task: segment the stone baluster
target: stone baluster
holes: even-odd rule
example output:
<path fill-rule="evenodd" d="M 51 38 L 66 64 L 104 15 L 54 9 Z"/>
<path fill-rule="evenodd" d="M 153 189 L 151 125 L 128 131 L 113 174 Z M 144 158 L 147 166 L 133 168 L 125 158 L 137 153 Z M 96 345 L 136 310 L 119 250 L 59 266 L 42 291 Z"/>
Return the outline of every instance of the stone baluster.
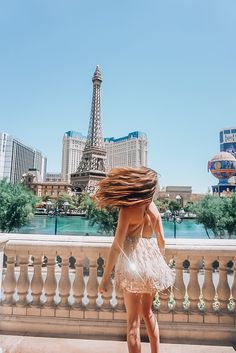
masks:
<path fill-rule="evenodd" d="M 232 296 L 234 300 L 235 308 L 236 306 L 236 258 L 234 258 L 234 277 L 232 286 L 231 291 Z"/>
<path fill-rule="evenodd" d="M 2 277 L 3 273 L 4 259 L 4 247 L 5 243 L 1 243 L 1 240 L 0 242 L 0 293 L 2 293 L 2 281 L 3 275 Z"/>
<path fill-rule="evenodd" d="M 191 256 L 190 261 L 190 269 L 189 267 L 190 277 L 189 282 L 187 287 L 187 291 L 190 303 L 190 308 L 192 312 L 198 312 L 198 304 L 201 291 L 200 292 L 200 287 L 198 279 L 198 273 L 199 269 L 198 267 L 199 259 L 195 257 Z"/>
<path fill-rule="evenodd" d="M 102 294 L 103 303 L 101 307 L 102 310 L 105 311 L 110 311 L 112 307 L 111 308 L 111 304 L 110 302 L 112 298 L 112 294 L 113 288 L 111 280 L 111 278 L 109 278 L 108 282 L 107 291 Z"/>
<path fill-rule="evenodd" d="M 77 254 L 76 259 L 77 259 L 76 264 L 75 278 L 72 286 L 74 301 L 73 307 L 77 308 L 81 308 L 83 307 L 83 303 L 82 300 L 84 295 L 85 287 L 84 279 L 83 274 L 83 257 L 78 255 Z"/>
<path fill-rule="evenodd" d="M 227 306 L 230 296 L 230 288 L 228 283 L 227 274 L 227 264 L 229 260 L 229 259 L 222 256 L 222 258 L 220 255 L 219 262 L 219 281 L 217 287 L 217 291 L 218 299 L 220 303 L 220 310 L 225 311 L 227 311 Z"/>
<path fill-rule="evenodd" d="M 68 298 L 70 294 L 71 284 L 69 276 L 69 260 L 67 256 L 63 256 L 62 258 L 61 269 L 61 276 L 59 282 L 58 289 L 59 287 L 59 293 L 61 300 L 59 304 L 59 306 L 63 307 L 67 307 L 69 305 L 68 300 Z"/>
<path fill-rule="evenodd" d="M 42 293 L 43 286 L 42 269 L 42 256 L 36 256 L 35 255 L 33 265 L 34 263 L 34 272 L 33 277 L 31 283 L 31 292 L 33 299 L 31 303 L 32 306 L 40 306 L 41 304 L 40 298 Z"/>
<path fill-rule="evenodd" d="M 164 292 L 159 292 L 159 297 L 160 303 L 158 312 L 159 311 L 161 313 L 166 313 L 170 311 L 168 307 L 168 302 L 170 293 Z"/>
<path fill-rule="evenodd" d="M 213 267 L 212 269 L 213 258 L 209 257 L 204 257 L 204 272 L 205 272 L 204 276 L 204 280 L 202 290 L 204 301 L 205 307 L 204 309 L 206 313 L 209 313 L 213 311 L 212 304 L 213 306 L 213 301 L 215 297 L 215 288 L 214 286 L 212 274 L 213 274 Z"/>
<path fill-rule="evenodd" d="M 124 298 L 123 294 L 123 290 L 117 287 L 116 287 L 115 291 L 116 293 L 116 297 L 117 303 L 115 309 L 116 311 L 123 312 L 125 311 Z"/>
<path fill-rule="evenodd" d="M 29 259 L 28 255 L 26 256 L 21 256 L 19 257 L 20 273 L 17 283 L 17 292 L 19 296 L 19 300 L 17 301 L 17 305 L 20 306 L 25 306 L 27 303 L 27 295 L 29 290 L 30 280 L 29 282 L 28 271 L 28 267 Z"/>
<path fill-rule="evenodd" d="M 161 313 L 166 313 L 170 311 L 170 310 L 168 306 L 168 302 L 171 294 L 172 294 L 172 289 L 171 292 L 167 291 L 161 292 L 159 292 L 159 298 L 160 304 L 158 310 Z M 173 258 L 170 254 L 169 256 L 166 256 L 166 263 L 169 264 L 170 260 L 173 260 Z"/>
<path fill-rule="evenodd" d="M 97 306 L 96 304 L 96 300 L 98 295 L 98 290 L 97 271 L 97 258 L 96 254 L 98 253 L 90 251 L 88 255 L 89 261 L 89 277 L 87 285 L 87 296 L 89 300 L 89 302 L 86 307 L 89 310 L 95 310 Z"/>
<path fill-rule="evenodd" d="M 6 274 L 3 282 L 4 298 L 5 298 L 3 302 L 4 305 L 10 305 L 14 304 L 13 296 L 15 292 L 16 288 L 16 284 L 15 267 L 15 256 L 10 255 L 6 254 L 7 256 L 7 265 Z"/>
<path fill-rule="evenodd" d="M 48 306 L 55 306 L 54 297 L 56 293 L 57 283 L 55 273 L 55 255 L 53 256 L 48 256 L 47 267 L 47 274 L 44 286 L 44 288 L 46 299 L 45 305 Z"/>
<path fill-rule="evenodd" d="M 183 263 L 184 257 L 182 256 L 179 256 L 175 257 L 175 263 L 176 275 L 175 284 L 173 288 L 173 292 L 175 301 L 175 312 L 182 312 L 183 310 L 183 304 L 186 291 L 186 290 L 183 279 Z"/>

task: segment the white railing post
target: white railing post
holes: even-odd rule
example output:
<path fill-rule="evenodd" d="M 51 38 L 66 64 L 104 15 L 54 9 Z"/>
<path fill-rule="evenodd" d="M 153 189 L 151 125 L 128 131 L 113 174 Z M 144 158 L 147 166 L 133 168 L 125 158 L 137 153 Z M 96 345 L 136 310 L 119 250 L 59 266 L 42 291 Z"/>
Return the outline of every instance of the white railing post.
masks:
<path fill-rule="evenodd" d="M 235 313 L 236 311 L 236 257 L 234 257 L 234 273 L 233 282 L 231 290 L 232 298 L 233 296 L 234 303 Z"/>
<path fill-rule="evenodd" d="M 53 256 L 48 256 L 47 267 L 47 274 L 44 286 L 44 288 L 46 299 L 45 306 L 53 307 L 55 304 L 54 299 L 55 293 L 56 295 L 57 282 L 55 274 L 55 255 Z"/>
<path fill-rule="evenodd" d="M 82 300 L 84 296 L 85 286 L 83 272 L 83 255 L 77 252 L 74 255 L 76 259 L 76 263 L 75 264 L 76 268 L 74 281 L 72 287 L 74 300 L 73 307 L 76 308 L 81 308 L 83 307 L 83 303 Z"/>
<path fill-rule="evenodd" d="M 101 307 L 102 310 L 105 311 L 110 311 L 112 308 L 110 301 L 111 301 L 112 297 L 113 286 L 112 285 L 111 278 L 109 278 L 108 284 L 107 291 L 102 294 L 103 303 Z"/>
<path fill-rule="evenodd" d="M 219 259 L 219 280 L 217 288 L 217 293 L 218 299 L 220 303 L 220 310 L 225 311 L 227 311 L 227 306 L 230 296 L 230 289 L 227 278 L 227 264 L 229 260 L 230 259 L 223 257 L 225 256 L 220 256 Z"/>
<path fill-rule="evenodd" d="M 175 257 L 175 261 L 176 277 L 175 284 L 173 290 L 175 302 L 175 311 L 178 312 L 183 312 L 183 304 L 186 291 L 186 290 L 183 279 L 183 266 L 184 256 L 180 254 L 179 255 Z"/>
<path fill-rule="evenodd" d="M 190 260 L 190 269 L 189 267 L 190 277 L 189 282 L 187 287 L 187 291 L 190 303 L 190 308 L 191 312 L 198 312 L 198 305 L 200 294 L 200 287 L 198 279 L 199 266 L 198 268 L 199 262 L 199 258 L 195 256 L 191 256 L 189 260 Z"/>
<path fill-rule="evenodd" d="M 97 271 L 97 253 L 95 252 L 89 251 L 88 255 L 87 255 L 89 259 L 89 277 L 87 285 L 87 296 L 89 300 L 89 302 L 86 307 L 89 310 L 95 310 L 97 307 L 96 301 L 98 294 L 98 290 Z"/>
<path fill-rule="evenodd" d="M 33 277 L 31 283 L 31 292 L 33 299 L 31 303 L 32 306 L 36 306 L 36 307 L 41 305 L 40 297 L 41 297 L 43 287 L 42 268 L 42 256 L 37 255 L 37 256 L 34 257 L 33 266 L 34 266 L 34 270 Z"/>
<path fill-rule="evenodd" d="M 0 240 L 0 293 L 2 293 L 2 279 L 4 263 L 4 249 L 7 242 L 7 238 L 5 241 L 4 237 L 5 239 L 4 235 L 2 240 Z"/>
<path fill-rule="evenodd" d="M 3 302 L 4 305 L 13 305 L 14 303 L 13 295 L 14 295 L 16 289 L 16 285 L 15 266 L 15 256 L 10 254 L 11 253 L 6 252 L 7 258 L 7 265 L 6 274 L 4 279 L 3 282 L 4 296 L 5 298 Z"/>
<path fill-rule="evenodd" d="M 209 313 L 213 311 L 213 302 L 216 294 L 214 285 L 213 280 L 213 269 L 212 264 L 214 260 L 212 257 L 210 257 L 204 256 L 204 281 L 203 285 L 202 290 L 205 306 L 205 313 Z"/>
<path fill-rule="evenodd" d="M 68 256 L 62 256 L 61 269 L 61 276 L 59 282 L 58 289 L 59 287 L 59 295 L 61 299 L 59 306 L 64 307 L 69 306 L 68 299 L 70 292 L 71 284 L 69 276 L 69 261 Z"/>
<path fill-rule="evenodd" d="M 28 271 L 29 256 L 24 256 L 20 255 L 19 261 L 20 269 L 20 274 L 17 283 L 17 294 L 19 295 L 19 299 L 16 304 L 19 306 L 25 306 L 27 303 L 27 296 L 29 288 L 30 280 L 29 282 Z"/>
<path fill-rule="evenodd" d="M 119 312 L 123 312 L 125 311 L 125 307 L 123 294 L 123 290 L 117 287 L 115 289 L 116 293 L 116 297 L 117 303 L 115 307 L 115 310 Z"/>

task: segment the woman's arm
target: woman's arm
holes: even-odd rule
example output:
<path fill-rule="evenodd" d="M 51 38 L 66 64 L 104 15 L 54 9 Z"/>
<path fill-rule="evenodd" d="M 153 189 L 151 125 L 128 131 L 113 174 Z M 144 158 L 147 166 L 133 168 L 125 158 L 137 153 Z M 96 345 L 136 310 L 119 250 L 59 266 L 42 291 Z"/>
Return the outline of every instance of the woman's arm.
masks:
<path fill-rule="evenodd" d="M 122 207 L 119 212 L 119 217 L 114 239 L 111 247 L 108 254 L 107 259 L 105 263 L 105 268 L 102 280 L 99 287 L 99 292 L 103 293 L 102 292 L 107 290 L 107 286 L 110 276 L 111 273 L 116 263 L 118 255 L 123 248 L 123 244 L 126 237 L 127 232 L 129 224 L 129 217 L 128 213 L 126 209 Z"/>
<path fill-rule="evenodd" d="M 153 229 L 156 235 L 158 245 L 162 254 L 163 256 L 165 252 L 165 241 L 164 232 L 163 228 L 162 221 L 160 214 L 154 202 L 151 202 L 151 203 L 147 211 L 151 219 Z"/>

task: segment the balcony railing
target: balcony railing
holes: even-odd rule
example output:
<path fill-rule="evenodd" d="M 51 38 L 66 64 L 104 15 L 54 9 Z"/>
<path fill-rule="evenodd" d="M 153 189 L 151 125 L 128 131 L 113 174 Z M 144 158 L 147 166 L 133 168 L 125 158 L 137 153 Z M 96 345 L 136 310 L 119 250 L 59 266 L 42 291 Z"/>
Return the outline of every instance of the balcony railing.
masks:
<path fill-rule="evenodd" d="M 2 234 L 0 238 L 1 249 L 5 253 L 4 266 L 1 271 L 2 279 L 2 296 L 0 310 L 0 332 L 7 333 L 59 336 L 105 338 L 115 338 L 124 339 L 126 331 L 126 316 L 122 292 L 115 290 L 112 277 L 108 291 L 102 297 L 98 292 L 98 284 L 103 273 L 104 261 L 112 240 L 110 237 L 80 237 L 32 235 L 10 235 Z M 156 313 L 160 325 L 161 339 L 167 341 L 201 342 L 219 344 L 232 344 L 236 339 L 236 240 L 227 240 L 167 239 L 166 260 L 176 273 L 176 283 L 170 292 L 161 293 L 155 299 L 153 309 Z M 141 335 L 146 336 L 144 327 Z"/>

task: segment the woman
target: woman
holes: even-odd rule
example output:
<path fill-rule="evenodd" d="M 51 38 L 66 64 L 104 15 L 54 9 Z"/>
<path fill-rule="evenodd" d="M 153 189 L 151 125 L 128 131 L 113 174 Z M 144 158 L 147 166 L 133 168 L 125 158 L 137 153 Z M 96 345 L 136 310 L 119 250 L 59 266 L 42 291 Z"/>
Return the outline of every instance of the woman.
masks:
<path fill-rule="evenodd" d="M 127 314 L 127 340 L 129 353 L 141 353 L 140 334 L 140 321 L 143 317 L 146 327 L 150 342 L 152 353 L 159 353 L 159 331 L 157 322 L 152 310 L 153 299 L 156 292 L 165 289 L 174 284 L 174 275 L 171 269 L 167 265 L 163 257 L 165 250 L 165 243 L 161 217 L 152 199 L 156 188 L 157 178 L 157 173 L 146 167 L 140 168 L 118 168 L 112 169 L 108 176 L 99 183 L 99 187 L 94 198 L 101 207 L 107 206 L 119 208 L 119 218 L 114 240 L 109 252 L 106 263 L 103 277 L 99 287 L 99 292 L 102 293 L 107 290 L 111 272 L 115 265 L 115 284 L 123 289 L 124 298 Z M 155 232 L 157 239 L 157 244 L 151 241 L 153 232 Z"/>

